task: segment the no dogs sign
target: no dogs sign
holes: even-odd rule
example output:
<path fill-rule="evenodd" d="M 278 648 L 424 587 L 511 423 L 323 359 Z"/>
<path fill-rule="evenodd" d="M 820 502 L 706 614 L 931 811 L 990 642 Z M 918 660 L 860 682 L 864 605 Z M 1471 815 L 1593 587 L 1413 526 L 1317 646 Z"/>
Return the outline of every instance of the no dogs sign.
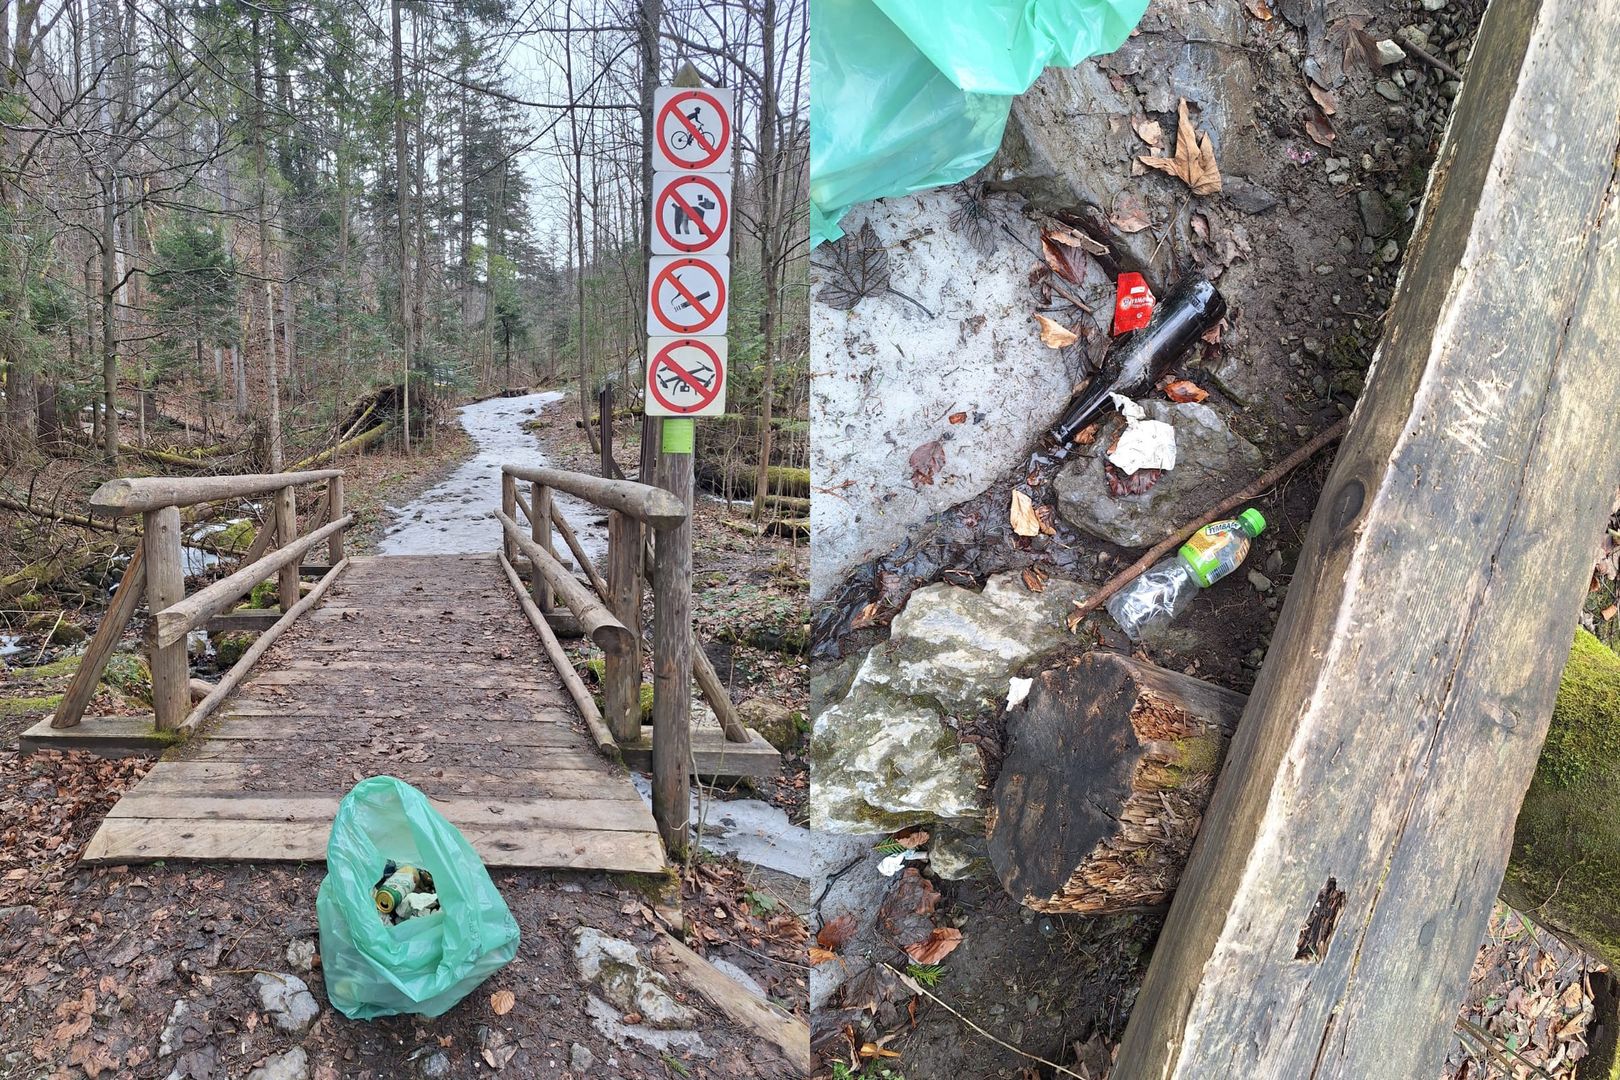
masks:
<path fill-rule="evenodd" d="M 713 253 L 724 254 L 729 248 L 731 220 L 730 175 L 689 173 L 654 173 L 652 254 L 673 255 Z"/>
<path fill-rule="evenodd" d="M 650 261 L 649 306 L 647 324 L 653 335 L 724 335 L 727 327 L 729 260 L 726 256 L 653 256 Z"/>
<path fill-rule="evenodd" d="M 733 91 L 716 89 L 686 89 L 668 87 L 655 90 L 654 103 L 654 171 L 729 172 L 731 168 Z"/>
<path fill-rule="evenodd" d="M 672 338 L 652 337 L 649 342 L 649 360 L 645 383 L 647 390 L 645 409 L 647 415 L 670 417 L 696 417 L 723 413 L 725 408 L 725 367 L 727 343 L 725 338 Z"/>

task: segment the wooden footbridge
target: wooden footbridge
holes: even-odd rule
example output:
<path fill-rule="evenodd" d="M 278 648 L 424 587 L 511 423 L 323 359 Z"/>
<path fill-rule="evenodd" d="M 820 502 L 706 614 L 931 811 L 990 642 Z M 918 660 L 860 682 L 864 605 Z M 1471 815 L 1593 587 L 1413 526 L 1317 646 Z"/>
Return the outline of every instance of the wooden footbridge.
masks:
<path fill-rule="evenodd" d="M 169 859 L 320 861 L 341 794 L 367 775 L 392 774 L 422 789 L 491 865 L 658 872 L 687 841 L 690 772 L 739 776 L 775 771 L 778 755 L 758 734 L 743 727 L 691 632 L 689 585 L 689 502 L 657 487 L 560 470 L 505 466 L 499 506 L 504 550 L 477 556 L 346 556 L 343 472 L 335 470 L 245 476 L 119 479 L 103 485 L 91 499 L 96 515 L 144 517 L 143 539 L 56 715 L 24 735 L 24 746 L 166 746 L 161 760 L 112 810 L 85 851 L 85 861 L 120 863 Z M 186 596 L 182 567 L 181 508 L 211 501 L 272 500 L 270 519 L 238 570 Z M 153 713 L 147 717 L 84 717 L 108 660 L 143 598 L 149 611 L 144 638 L 152 675 Z M 261 631 L 242 657 L 215 685 L 188 678 L 187 636 L 197 629 Z M 606 571 L 595 568 L 566 520 L 552 509 L 552 491 L 565 491 L 609 512 Z M 558 637 L 581 633 L 604 655 L 601 708 L 577 673 Z M 643 581 L 652 594 L 653 724 L 641 723 Z M 279 612 L 231 611 L 257 584 L 278 581 Z M 719 729 L 691 728 L 692 675 L 722 723 Z M 645 806 L 624 765 L 652 771 L 653 807 Z M 558 556 L 555 540 L 562 540 L 587 580 L 581 580 Z M 297 530 L 301 491 L 309 528 Z M 308 561 L 324 547 L 325 565 Z"/>

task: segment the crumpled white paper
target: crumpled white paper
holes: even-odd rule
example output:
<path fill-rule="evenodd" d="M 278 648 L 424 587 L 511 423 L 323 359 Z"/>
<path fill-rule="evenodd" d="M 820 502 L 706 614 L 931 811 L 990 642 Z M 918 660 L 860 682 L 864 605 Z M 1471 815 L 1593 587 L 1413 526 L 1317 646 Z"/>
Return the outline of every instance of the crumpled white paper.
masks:
<path fill-rule="evenodd" d="M 1107 459 L 1128 476 L 1143 468 L 1170 470 L 1176 466 L 1176 444 L 1174 427 L 1166 422 L 1147 419 L 1142 406 L 1119 394 L 1110 394 L 1111 398 L 1120 414 L 1126 418 L 1126 427 Z"/>
<path fill-rule="evenodd" d="M 1006 709 L 1014 708 L 1026 699 L 1032 687 L 1033 678 L 1026 678 L 1010 677 L 1009 682 L 1009 688 Z"/>

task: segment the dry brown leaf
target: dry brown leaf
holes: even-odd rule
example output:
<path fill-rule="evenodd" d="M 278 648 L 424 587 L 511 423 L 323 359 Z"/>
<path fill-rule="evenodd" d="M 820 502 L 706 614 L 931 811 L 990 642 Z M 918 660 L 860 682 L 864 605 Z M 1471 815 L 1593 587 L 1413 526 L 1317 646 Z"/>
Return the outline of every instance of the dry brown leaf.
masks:
<path fill-rule="evenodd" d="M 1127 195 L 1121 197 L 1109 219 L 1112 224 L 1123 233 L 1134 234 L 1150 227 L 1151 220 L 1141 202 L 1133 196 Z"/>
<path fill-rule="evenodd" d="M 964 423 L 968 415 L 966 411 L 960 411 L 949 415 L 948 422 L 953 425 L 958 425 Z"/>
<path fill-rule="evenodd" d="M 1200 135 L 1194 128 L 1189 118 L 1187 101 L 1182 99 L 1179 106 L 1176 144 L 1174 157 L 1137 156 L 1137 160 L 1147 167 L 1166 172 L 1181 179 L 1198 195 L 1209 195 L 1221 191 L 1222 183 L 1212 141 L 1207 132 Z"/>
<path fill-rule="evenodd" d="M 934 440 L 916 448 L 908 458 L 908 464 L 911 470 L 911 482 L 918 487 L 934 483 L 935 475 L 944 467 L 945 457 L 943 446 L 939 440 Z"/>
<path fill-rule="evenodd" d="M 1100 431 L 1101 422 L 1094 422 L 1077 432 L 1071 442 L 1075 445 L 1083 446 L 1088 445 L 1095 441 Z"/>
<path fill-rule="evenodd" d="M 1044 237 L 1066 246 L 1080 249 L 1094 255 L 1106 255 L 1109 251 L 1108 247 L 1080 230 L 1069 228 L 1047 230 L 1043 233 Z"/>
<path fill-rule="evenodd" d="M 927 844 L 930 838 L 930 834 L 927 830 L 915 827 L 912 831 L 896 835 L 891 839 L 896 843 L 909 850 L 914 850 Z"/>
<path fill-rule="evenodd" d="M 1273 14 L 1266 0 L 1246 0 L 1246 8 L 1253 17 L 1261 21 L 1269 21 L 1273 18 Z"/>
<path fill-rule="evenodd" d="M 935 928 L 926 940 L 905 946 L 904 950 L 917 964 L 934 964 L 938 963 L 961 944 L 962 935 L 959 929 L 948 928 Z"/>
<path fill-rule="evenodd" d="M 1027 590 L 1034 593 L 1043 593 L 1046 587 L 1047 575 L 1037 567 L 1028 567 L 1023 570 L 1021 575 L 1023 583 Z"/>
<path fill-rule="evenodd" d="M 1176 403 L 1201 402 L 1208 398 L 1209 393 L 1188 379 L 1167 381 L 1162 387 L 1167 398 Z"/>
<path fill-rule="evenodd" d="M 850 625 L 851 630 L 861 629 L 875 624 L 881 618 L 881 602 L 873 601 L 862 608 Z"/>
<path fill-rule="evenodd" d="M 1080 231 L 1065 227 L 1042 230 L 1041 238 L 1043 257 L 1053 272 L 1067 281 L 1078 284 L 1082 282 L 1086 274 L 1087 265 L 1083 254 L 1102 255 L 1108 254 L 1108 248 Z"/>
<path fill-rule="evenodd" d="M 1047 316 L 1035 312 L 1033 316 L 1037 321 L 1040 327 L 1040 339 L 1049 348 L 1060 349 L 1074 344 L 1078 339 L 1078 335 Z"/>
<path fill-rule="evenodd" d="M 1133 118 L 1131 122 L 1134 131 L 1141 140 L 1156 149 L 1162 147 L 1163 132 L 1162 126 L 1158 121 L 1142 118 Z"/>
<path fill-rule="evenodd" d="M 1325 116 L 1333 116 L 1337 110 L 1337 102 L 1335 96 L 1329 91 L 1318 86 L 1311 82 L 1307 82 L 1307 89 Z"/>
<path fill-rule="evenodd" d="M 1305 131 L 1312 141 L 1323 147 L 1331 147 L 1337 136 L 1330 122 L 1325 115 L 1319 112 L 1313 112 L 1307 119 L 1304 126 Z"/>
<path fill-rule="evenodd" d="M 821 947 L 836 951 L 842 948 L 855 934 L 858 928 L 857 921 L 853 914 L 846 912 L 824 923 L 817 934 L 817 942 Z"/>
<path fill-rule="evenodd" d="M 1014 490 L 1012 493 L 1009 518 L 1014 532 L 1019 536 L 1032 537 L 1040 534 L 1040 524 L 1030 497 L 1022 491 Z"/>
<path fill-rule="evenodd" d="M 890 1050 L 875 1043 L 868 1042 L 859 1047 L 859 1056 L 864 1059 L 883 1058 L 898 1058 L 902 1055 L 896 1051 Z"/>
<path fill-rule="evenodd" d="M 808 952 L 811 965 L 816 965 L 836 959 L 837 953 L 832 950 L 817 946 L 810 946 Z"/>
<path fill-rule="evenodd" d="M 1218 344 L 1221 340 L 1224 328 L 1227 324 L 1224 318 L 1201 335 L 1201 340 L 1210 344 Z"/>
<path fill-rule="evenodd" d="M 1610 605 L 1601 612 L 1601 617 L 1604 621 L 1608 621 L 1614 619 L 1617 613 L 1620 613 L 1620 605 Z"/>
<path fill-rule="evenodd" d="M 1209 222 L 1204 214 L 1192 214 L 1189 219 L 1192 230 L 1199 240 L 1207 242 L 1209 238 Z"/>
<path fill-rule="evenodd" d="M 490 995 L 491 1008 L 497 1016 L 503 1016 L 510 1012 L 515 1006 L 515 995 L 510 989 L 500 989 Z"/>

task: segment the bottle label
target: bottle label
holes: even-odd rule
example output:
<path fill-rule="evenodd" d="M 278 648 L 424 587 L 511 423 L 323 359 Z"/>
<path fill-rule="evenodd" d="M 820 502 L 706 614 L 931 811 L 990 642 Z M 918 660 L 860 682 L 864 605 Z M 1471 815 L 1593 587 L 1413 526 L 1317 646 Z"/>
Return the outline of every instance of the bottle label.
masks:
<path fill-rule="evenodd" d="M 1180 555 L 1201 585 L 1207 587 L 1229 574 L 1239 566 L 1248 553 L 1250 540 L 1241 523 L 1235 520 L 1226 520 L 1207 525 L 1197 531 L 1181 546 Z"/>

